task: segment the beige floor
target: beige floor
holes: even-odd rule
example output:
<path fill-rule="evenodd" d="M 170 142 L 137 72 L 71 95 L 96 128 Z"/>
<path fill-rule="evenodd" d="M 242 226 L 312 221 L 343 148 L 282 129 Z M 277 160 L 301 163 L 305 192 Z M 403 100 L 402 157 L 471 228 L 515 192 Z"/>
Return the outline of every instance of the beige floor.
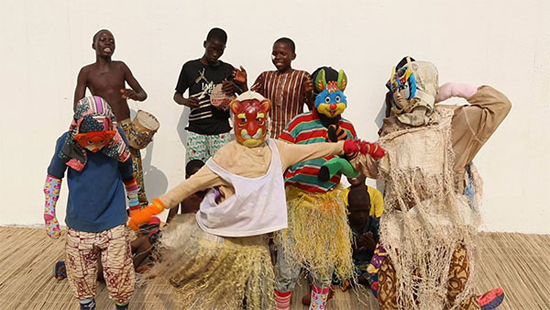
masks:
<path fill-rule="evenodd" d="M 6 227 L 0 227 L 0 309 L 36 309 L 51 310 L 78 309 L 77 301 L 73 298 L 66 280 L 58 283 L 53 277 L 53 263 L 63 257 L 63 239 L 55 241 L 50 240 L 41 229 Z M 502 286 L 506 293 L 506 300 L 499 309 L 527 310 L 534 309 L 550 309 L 550 236 L 496 233 L 482 234 L 480 245 L 481 253 L 481 263 L 477 271 L 479 283 L 479 293 L 497 285 Z M 159 279 L 143 288 L 138 289 L 131 302 L 130 309 L 179 309 L 171 301 L 167 292 L 168 286 Z M 361 293 L 363 304 L 359 301 L 356 292 L 336 292 L 335 298 L 329 302 L 327 309 L 377 309 L 376 302 L 370 294 Z M 98 310 L 107 309 L 114 309 L 114 305 L 108 298 L 108 292 L 104 285 L 100 285 L 96 299 Z M 306 286 L 302 283 L 295 291 L 291 309 L 308 309 L 299 302 L 306 291 Z"/>

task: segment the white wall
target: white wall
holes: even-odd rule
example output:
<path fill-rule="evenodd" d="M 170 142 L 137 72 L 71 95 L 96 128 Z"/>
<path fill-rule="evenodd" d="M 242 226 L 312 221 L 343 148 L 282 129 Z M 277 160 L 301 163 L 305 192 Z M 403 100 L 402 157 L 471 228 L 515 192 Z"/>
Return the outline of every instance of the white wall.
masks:
<path fill-rule="evenodd" d="M 185 116 L 183 109 L 171 100 L 181 66 L 186 60 L 199 58 L 203 52 L 202 43 L 210 27 L 220 26 L 228 32 L 229 37 L 226 51 L 222 59 L 234 65 L 244 65 L 249 72 L 249 85 L 261 71 L 274 69 L 270 59 L 271 45 L 280 36 L 290 36 L 297 44 L 297 58 L 292 66 L 310 71 L 322 65 L 345 69 L 349 79 L 348 96 L 349 106 L 344 115 L 354 123 L 361 138 L 376 140 L 377 125 L 374 120 L 380 112 L 385 92 L 384 84 L 396 62 L 404 55 L 431 61 L 439 67 L 441 83 L 451 81 L 491 85 L 508 95 L 513 104 L 512 112 L 474 160 L 485 180 L 484 229 L 492 231 L 516 231 L 530 233 L 550 233 L 547 197 L 550 171 L 547 157 L 550 152 L 549 131 L 544 123 L 550 118 L 550 39 L 550 2 L 542 0 L 479 1 L 413 1 L 403 2 L 382 0 L 332 1 L 173 1 L 98 1 L 4 0 L 0 6 L 0 41 L 2 114 L 1 118 L 0 191 L 3 206 L 0 224 L 41 224 L 44 199 L 42 188 L 56 138 L 67 129 L 72 115 L 72 99 L 78 70 L 96 58 L 91 46 L 92 35 L 101 28 L 108 28 L 114 33 L 117 43 L 114 59 L 124 60 L 149 94 L 149 100 L 138 105 L 157 116 L 162 124 L 153 144 L 144 153 L 147 191 L 150 198 L 158 196 L 184 179 L 184 148 L 182 138 Z M 65 186 L 58 208 L 59 218 L 63 220 L 67 191 Z"/>

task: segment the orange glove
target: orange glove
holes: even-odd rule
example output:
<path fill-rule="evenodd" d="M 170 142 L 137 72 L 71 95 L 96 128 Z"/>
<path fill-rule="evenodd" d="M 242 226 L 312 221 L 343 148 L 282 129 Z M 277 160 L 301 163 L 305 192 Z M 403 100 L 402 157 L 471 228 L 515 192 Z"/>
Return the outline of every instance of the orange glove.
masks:
<path fill-rule="evenodd" d="M 166 208 L 164 204 L 158 199 L 154 199 L 151 205 L 139 210 L 134 210 L 130 211 L 130 216 L 128 221 L 128 225 L 132 230 L 137 231 L 139 230 L 138 226 L 145 223 L 148 223 L 153 216 L 158 214 L 162 212 Z"/>

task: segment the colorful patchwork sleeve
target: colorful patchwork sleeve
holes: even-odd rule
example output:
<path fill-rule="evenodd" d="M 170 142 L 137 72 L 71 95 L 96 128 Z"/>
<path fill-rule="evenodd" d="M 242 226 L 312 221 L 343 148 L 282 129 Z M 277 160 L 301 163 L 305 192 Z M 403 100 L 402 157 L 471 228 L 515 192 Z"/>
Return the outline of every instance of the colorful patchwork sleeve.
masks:
<path fill-rule="evenodd" d="M 55 214 L 55 208 L 59 197 L 61 186 L 61 179 L 56 177 L 52 175 L 47 175 L 46 181 L 44 186 L 45 200 L 44 218 L 46 227 L 46 231 L 49 236 L 53 238 L 58 238 L 60 235 L 60 229 L 58 221 Z"/>

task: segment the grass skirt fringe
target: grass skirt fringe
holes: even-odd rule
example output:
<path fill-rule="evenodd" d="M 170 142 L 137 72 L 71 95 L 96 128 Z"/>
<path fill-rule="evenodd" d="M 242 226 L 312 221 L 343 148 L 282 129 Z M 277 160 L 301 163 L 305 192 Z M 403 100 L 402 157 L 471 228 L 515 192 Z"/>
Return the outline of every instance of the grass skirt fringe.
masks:
<path fill-rule="evenodd" d="M 288 204 L 288 228 L 276 233 L 276 242 L 279 250 L 283 251 L 284 255 L 289 255 L 292 261 L 321 278 L 331 278 L 333 269 L 339 279 L 352 279 L 354 275 L 354 267 L 352 259 L 352 233 L 348 224 L 346 209 L 341 198 L 341 185 L 332 191 L 325 193 L 313 193 L 304 191 L 292 186 L 288 186 L 286 192 Z"/>
<path fill-rule="evenodd" d="M 185 308 L 199 309 L 268 309 L 274 309 L 273 285 L 274 281 L 274 273 L 271 262 L 267 239 L 265 235 L 239 238 L 223 238 L 203 232 L 196 223 L 194 214 L 190 214 L 176 217 L 163 234 L 160 240 L 159 250 L 161 254 L 161 261 L 151 272 L 157 275 L 166 278 L 174 288 L 174 299 Z"/>

